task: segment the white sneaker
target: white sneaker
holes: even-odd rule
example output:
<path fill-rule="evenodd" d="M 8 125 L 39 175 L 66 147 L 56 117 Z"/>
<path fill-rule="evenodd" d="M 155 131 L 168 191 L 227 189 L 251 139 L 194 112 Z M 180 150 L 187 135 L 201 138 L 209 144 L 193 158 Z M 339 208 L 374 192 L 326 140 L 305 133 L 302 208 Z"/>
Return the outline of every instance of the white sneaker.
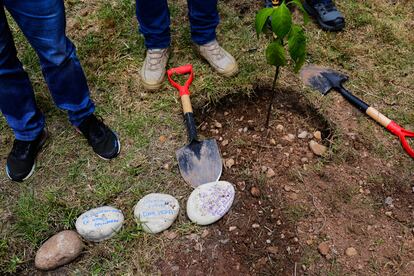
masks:
<path fill-rule="evenodd" d="M 166 71 L 166 66 L 168 61 L 169 55 L 169 47 L 164 49 L 148 49 L 147 51 L 145 60 L 141 70 L 141 77 L 144 88 L 150 90 L 155 90 L 160 88 L 164 79 Z"/>
<path fill-rule="evenodd" d="M 232 55 L 226 51 L 220 46 L 216 40 L 210 42 L 203 45 L 196 45 L 196 49 L 203 58 L 207 60 L 210 65 L 219 73 L 227 77 L 230 77 L 234 75 L 238 72 L 238 66 L 236 61 Z"/>

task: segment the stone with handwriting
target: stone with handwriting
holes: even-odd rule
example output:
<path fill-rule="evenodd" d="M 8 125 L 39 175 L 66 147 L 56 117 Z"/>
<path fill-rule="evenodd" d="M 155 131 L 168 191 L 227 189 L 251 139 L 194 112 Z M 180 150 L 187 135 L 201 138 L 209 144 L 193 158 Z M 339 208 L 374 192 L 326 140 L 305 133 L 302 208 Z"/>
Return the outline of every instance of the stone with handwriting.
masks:
<path fill-rule="evenodd" d="M 179 203 L 176 198 L 172 196 L 167 194 L 157 193 L 152 193 L 145 196 L 139 200 L 134 209 L 134 215 L 137 221 L 142 227 L 143 230 L 148 233 L 159 233 L 169 228 L 173 223 L 177 217 L 179 212 Z"/>
<path fill-rule="evenodd" d="M 76 222 L 76 228 L 78 232 L 81 236 L 87 240 L 95 242 L 99 242 L 110 238 L 114 236 L 122 227 L 124 221 L 124 217 L 122 211 L 110 206 L 105 206 L 101 207 L 95 208 L 86 212 L 79 216 Z"/>
<path fill-rule="evenodd" d="M 206 225 L 214 223 L 220 219 L 228 212 L 234 201 L 235 191 L 233 186 L 231 183 L 224 181 L 218 181 L 205 184 L 198 186 L 191 194 L 187 202 L 187 215 L 191 221 L 199 225 Z"/>

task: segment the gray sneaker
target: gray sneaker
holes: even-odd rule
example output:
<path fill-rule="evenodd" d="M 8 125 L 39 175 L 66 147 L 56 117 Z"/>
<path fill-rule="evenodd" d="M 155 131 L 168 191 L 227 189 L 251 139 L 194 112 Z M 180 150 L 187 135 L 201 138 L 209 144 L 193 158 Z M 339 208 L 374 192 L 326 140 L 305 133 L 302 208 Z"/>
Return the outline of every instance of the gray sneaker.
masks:
<path fill-rule="evenodd" d="M 144 88 L 150 90 L 155 90 L 160 88 L 164 79 L 166 71 L 166 67 L 169 56 L 169 47 L 164 49 L 148 49 L 147 51 L 145 60 L 141 70 L 141 77 Z"/>
<path fill-rule="evenodd" d="M 196 48 L 200 55 L 219 73 L 227 77 L 230 77 L 234 75 L 238 72 L 238 66 L 236 61 L 233 56 L 226 51 L 221 47 L 216 40 L 215 40 L 203 45 L 196 45 Z"/>

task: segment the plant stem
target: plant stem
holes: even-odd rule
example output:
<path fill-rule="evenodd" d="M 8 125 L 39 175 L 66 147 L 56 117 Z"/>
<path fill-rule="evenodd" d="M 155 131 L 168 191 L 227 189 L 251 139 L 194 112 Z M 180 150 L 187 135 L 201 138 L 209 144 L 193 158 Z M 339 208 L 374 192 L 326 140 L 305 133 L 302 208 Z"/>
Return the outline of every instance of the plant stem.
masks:
<path fill-rule="evenodd" d="M 269 124 L 272 107 L 276 92 L 275 88 L 278 77 L 279 76 L 280 66 L 277 66 L 276 68 L 275 75 L 273 80 L 272 89 L 271 88 L 272 93 L 268 109 L 266 122 L 265 127 L 268 128 L 269 128 Z"/>

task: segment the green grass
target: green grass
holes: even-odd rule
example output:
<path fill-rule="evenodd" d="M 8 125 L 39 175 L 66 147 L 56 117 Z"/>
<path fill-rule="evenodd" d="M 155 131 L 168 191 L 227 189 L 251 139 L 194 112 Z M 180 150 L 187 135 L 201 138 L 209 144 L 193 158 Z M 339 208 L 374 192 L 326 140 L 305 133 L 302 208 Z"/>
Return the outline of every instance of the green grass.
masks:
<path fill-rule="evenodd" d="M 144 58 L 143 37 L 139 35 L 134 17 L 135 3 L 130 0 L 92 1 L 66 0 L 68 19 L 77 26 L 68 30 L 68 36 L 75 42 L 99 115 L 120 134 L 122 142 L 122 154 L 116 161 L 104 162 L 94 155 L 84 140 L 70 126 L 63 112 L 55 108 L 43 79 L 36 55 L 14 23 L 9 17 L 19 55 L 32 80 L 39 106 L 45 113 L 52 136 L 37 163 L 37 169 L 33 178 L 22 184 L 8 182 L 4 171 L 5 159 L 12 145 L 13 136 L 4 119 L 0 118 L 0 218 L 3 223 L 0 228 L 0 273 L 35 273 L 32 263 L 36 250 L 42 242 L 59 230 L 73 229 L 75 220 L 83 211 L 104 204 L 112 205 L 122 209 L 126 218 L 126 223 L 121 233 L 114 238 L 96 245 L 90 245 L 81 259 L 67 267 L 75 275 L 85 275 L 156 273 L 155 262 L 164 255 L 167 243 L 162 237 L 142 233 L 133 219 L 132 208 L 143 195 L 152 192 L 166 192 L 180 198 L 181 208 L 185 210 L 185 199 L 192 190 L 180 179 L 175 159 L 175 150 L 186 142 L 185 130 L 182 124 L 181 108 L 176 91 L 167 84 L 158 92 L 148 93 L 142 89 L 138 72 Z M 309 42 L 308 61 L 343 70 L 351 76 L 346 86 L 356 94 L 403 125 L 414 127 L 414 98 L 411 92 L 414 86 L 414 37 L 412 29 L 413 8 L 400 2 L 391 5 L 389 1 L 337 1 L 346 16 L 347 31 L 336 34 L 322 32 L 312 22 L 306 26 Z M 192 49 L 185 0 L 169 2 L 172 18 L 172 54 L 169 67 L 192 63 L 196 74 L 191 90 L 194 107 L 214 104 L 226 95 L 236 93 L 250 94 L 256 85 L 271 84 L 273 69 L 265 63 L 264 52 L 266 38 L 257 39 L 253 27 L 254 14 L 260 2 L 243 0 L 236 3 L 251 7 L 246 14 L 241 15 L 235 1 L 222 1 L 219 5 L 222 21 L 218 31 L 218 38 L 225 48 L 234 54 L 240 65 L 240 74 L 228 80 L 219 76 L 205 62 L 200 60 Z M 397 144 L 393 144 L 394 138 L 361 115 L 355 130 L 337 130 L 330 156 L 311 169 L 323 175 L 324 165 L 332 162 L 338 164 L 349 162 L 359 153 L 344 144 L 346 132 L 355 132 L 371 145 L 370 154 L 387 161 L 395 158 L 399 163 L 398 172 L 403 174 L 413 169 L 411 161 Z M 335 97 L 321 98 L 318 94 L 305 90 L 305 96 L 329 118 Z M 173 230 L 183 235 L 200 232 L 200 228 L 192 224 L 182 215 L 173 226 Z M 283 70 L 279 86 L 302 91 L 302 86 L 293 72 Z M 310 215 L 309 209 L 295 204 L 285 211 L 290 221 L 298 221 Z M 350 203 L 355 192 L 345 190 L 344 203 Z M 337 276 L 339 270 L 335 264 L 329 273 Z M 170 163 L 171 170 L 160 169 L 165 163 Z M 162 144 L 158 138 L 163 135 L 169 138 Z M 88 9 L 86 17 L 79 14 L 82 9 Z M 300 174 L 291 178 L 296 182 L 302 178 Z M 245 176 L 250 177 L 252 173 L 246 168 Z M 349 113 L 349 106 L 345 105 L 342 110 Z M 309 262 L 319 256 L 312 255 Z"/>

